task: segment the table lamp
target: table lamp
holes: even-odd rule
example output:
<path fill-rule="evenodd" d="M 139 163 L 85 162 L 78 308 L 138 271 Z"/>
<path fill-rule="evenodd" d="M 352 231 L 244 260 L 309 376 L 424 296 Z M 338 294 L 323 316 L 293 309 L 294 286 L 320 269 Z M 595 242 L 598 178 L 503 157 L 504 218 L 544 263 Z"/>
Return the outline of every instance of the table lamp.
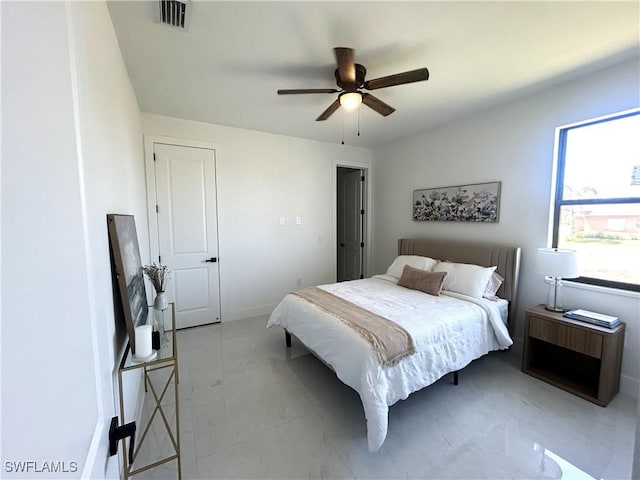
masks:
<path fill-rule="evenodd" d="M 536 273 L 553 278 L 550 284 L 545 309 L 559 313 L 564 311 L 561 298 L 562 278 L 575 278 L 579 276 L 577 261 L 577 256 L 575 250 L 552 248 L 537 248 L 536 265 Z"/>

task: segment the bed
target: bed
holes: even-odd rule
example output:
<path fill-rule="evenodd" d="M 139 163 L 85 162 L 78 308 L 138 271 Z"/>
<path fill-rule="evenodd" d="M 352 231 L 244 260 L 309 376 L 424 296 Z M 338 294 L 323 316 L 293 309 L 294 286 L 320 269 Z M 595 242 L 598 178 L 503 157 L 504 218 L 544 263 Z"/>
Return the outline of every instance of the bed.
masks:
<path fill-rule="evenodd" d="M 389 406 L 453 372 L 456 385 L 458 372 L 474 360 L 492 351 L 510 348 L 518 286 L 520 248 L 506 245 L 426 239 L 399 239 L 398 244 L 398 257 L 386 274 L 364 279 L 325 285 L 288 294 L 273 311 L 268 322 L 268 327 L 284 327 L 287 346 L 291 344 L 291 333 L 334 371 L 339 379 L 359 393 L 367 422 L 367 436 L 369 451 L 377 451 L 383 445 L 387 432 Z M 422 291 L 401 286 L 409 269 L 403 270 L 402 278 L 392 267 L 417 259 L 422 262 L 424 257 L 438 261 L 418 268 L 447 270 L 440 295 L 430 295 Z M 449 269 L 462 265 L 475 265 L 485 274 L 489 269 L 502 280 L 494 297 L 471 296 L 454 291 L 459 284 L 445 282 L 456 279 L 456 273 Z M 362 324 L 386 322 L 383 326 L 400 332 L 364 334 Z M 391 347 L 380 348 L 377 337 L 389 340 Z M 390 336 L 404 333 L 406 337 Z"/>

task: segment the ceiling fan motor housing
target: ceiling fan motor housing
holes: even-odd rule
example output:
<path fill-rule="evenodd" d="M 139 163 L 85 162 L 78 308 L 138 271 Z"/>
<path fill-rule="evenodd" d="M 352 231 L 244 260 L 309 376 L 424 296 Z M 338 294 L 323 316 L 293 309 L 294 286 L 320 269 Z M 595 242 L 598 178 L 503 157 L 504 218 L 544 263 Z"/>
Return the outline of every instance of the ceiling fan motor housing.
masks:
<path fill-rule="evenodd" d="M 334 75 L 336 80 L 336 84 L 342 89 L 348 92 L 351 91 L 355 91 L 358 89 L 363 87 L 365 79 L 366 73 L 366 69 L 362 64 L 354 64 L 355 68 L 355 77 L 356 79 L 355 86 L 352 86 L 343 82 L 340 77 L 339 69 L 335 69 Z"/>

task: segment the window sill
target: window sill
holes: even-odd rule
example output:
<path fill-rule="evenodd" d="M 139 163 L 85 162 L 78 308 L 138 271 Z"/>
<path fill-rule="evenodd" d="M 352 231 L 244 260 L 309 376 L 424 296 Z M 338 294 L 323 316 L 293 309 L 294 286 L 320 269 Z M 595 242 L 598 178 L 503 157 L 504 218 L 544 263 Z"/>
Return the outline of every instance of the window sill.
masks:
<path fill-rule="evenodd" d="M 563 278 L 562 283 L 565 288 L 574 288 L 580 290 L 584 290 L 594 292 L 604 293 L 618 296 L 636 298 L 640 299 L 640 292 L 619 289 L 584 283 L 580 282 L 573 282 L 570 280 L 564 280 Z"/>

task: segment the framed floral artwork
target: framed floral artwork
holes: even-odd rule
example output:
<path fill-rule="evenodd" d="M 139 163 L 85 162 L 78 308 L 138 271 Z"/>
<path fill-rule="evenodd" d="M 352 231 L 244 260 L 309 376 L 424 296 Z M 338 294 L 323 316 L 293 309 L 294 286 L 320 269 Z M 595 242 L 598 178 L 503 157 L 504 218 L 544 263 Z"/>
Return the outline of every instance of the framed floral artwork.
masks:
<path fill-rule="evenodd" d="M 498 222 L 501 182 L 485 183 L 414 190 L 413 195 L 413 219 L 420 221 L 451 221 L 474 222 Z"/>

